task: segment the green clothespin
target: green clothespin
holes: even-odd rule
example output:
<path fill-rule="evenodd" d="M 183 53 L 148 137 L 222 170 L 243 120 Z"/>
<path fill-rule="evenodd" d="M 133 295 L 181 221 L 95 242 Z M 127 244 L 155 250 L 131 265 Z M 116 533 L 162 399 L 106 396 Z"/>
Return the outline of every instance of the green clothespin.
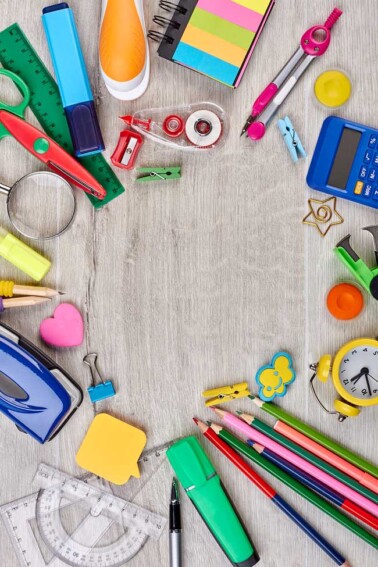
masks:
<path fill-rule="evenodd" d="M 143 174 L 135 180 L 138 182 L 156 181 L 163 180 L 179 179 L 181 176 L 181 167 L 168 167 L 166 168 L 138 168 L 136 172 Z"/>

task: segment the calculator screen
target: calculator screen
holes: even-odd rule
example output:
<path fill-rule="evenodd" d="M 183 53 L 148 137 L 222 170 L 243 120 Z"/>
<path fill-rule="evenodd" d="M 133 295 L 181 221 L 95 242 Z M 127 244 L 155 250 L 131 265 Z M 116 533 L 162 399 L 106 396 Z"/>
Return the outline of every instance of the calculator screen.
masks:
<path fill-rule="evenodd" d="M 362 133 L 357 130 L 349 128 L 344 128 L 336 154 L 328 180 L 326 184 L 339 189 L 345 190 L 354 159 L 360 140 Z"/>

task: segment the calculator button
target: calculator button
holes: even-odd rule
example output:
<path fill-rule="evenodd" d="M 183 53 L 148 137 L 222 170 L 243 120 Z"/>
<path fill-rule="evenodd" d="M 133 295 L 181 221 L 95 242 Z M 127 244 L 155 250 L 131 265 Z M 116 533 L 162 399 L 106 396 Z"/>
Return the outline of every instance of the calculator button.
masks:
<path fill-rule="evenodd" d="M 366 198 L 372 197 L 371 196 L 373 192 L 373 185 L 371 184 L 365 184 L 364 188 L 362 192 L 362 196 Z"/>
<path fill-rule="evenodd" d="M 360 195 L 361 194 L 364 187 L 364 183 L 361 181 L 357 181 L 357 182 L 354 189 L 354 194 Z"/>
<path fill-rule="evenodd" d="M 378 199 L 378 187 L 375 187 L 374 192 L 372 198 L 377 201 Z"/>
<path fill-rule="evenodd" d="M 366 179 L 368 172 L 368 171 L 367 167 L 363 166 L 362 165 L 359 175 L 360 179 Z"/>
<path fill-rule="evenodd" d="M 369 181 L 373 182 L 377 180 L 378 174 L 378 170 L 374 168 L 372 168 L 369 170 L 368 179 Z"/>
<path fill-rule="evenodd" d="M 369 164 L 372 162 L 373 158 L 373 155 L 374 157 L 374 161 L 373 163 L 376 165 L 378 165 L 378 152 L 374 155 L 374 151 L 367 149 L 364 156 L 364 163 Z"/>
<path fill-rule="evenodd" d="M 378 140 L 377 136 L 375 135 L 371 135 L 369 141 L 369 147 L 371 148 L 375 148 L 377 144 Z"/>

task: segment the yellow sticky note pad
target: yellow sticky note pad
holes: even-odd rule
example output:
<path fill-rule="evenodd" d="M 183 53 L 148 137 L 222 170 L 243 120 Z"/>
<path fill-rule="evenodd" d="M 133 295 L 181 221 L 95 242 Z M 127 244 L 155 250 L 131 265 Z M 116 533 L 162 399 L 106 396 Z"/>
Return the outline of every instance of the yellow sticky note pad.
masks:
<path fill-rule="evenodd" d="M 107 414 L 103 413 L 96 416 L 92 422 L 86 435 L 76 455 L 76 462 L 80 467 L 117 485 L 125 484 L 131 476 L 140 477 L 137 462 L 146 444 L 147 440 L 145 433 L 141 430 Z"/>
<path fill-rule="evenodd" d="M 266 12 L 271 0 L 231 0 L 234 2 L 243 6 L 247 8 L 263 15 Z"/>

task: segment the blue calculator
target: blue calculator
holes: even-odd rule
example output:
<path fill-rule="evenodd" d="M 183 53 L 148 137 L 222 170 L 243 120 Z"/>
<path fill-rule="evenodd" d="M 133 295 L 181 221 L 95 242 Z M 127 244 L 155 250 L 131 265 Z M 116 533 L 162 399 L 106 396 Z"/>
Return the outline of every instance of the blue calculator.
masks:
<path fill-rule="evenodd" d="M 378 130 L 337 117 L 331 116 L 326 119 L 322 126 L 315 150 L 307 176 L 307 184 L 313 189 L 377 209 L 378 209 Z"/>

